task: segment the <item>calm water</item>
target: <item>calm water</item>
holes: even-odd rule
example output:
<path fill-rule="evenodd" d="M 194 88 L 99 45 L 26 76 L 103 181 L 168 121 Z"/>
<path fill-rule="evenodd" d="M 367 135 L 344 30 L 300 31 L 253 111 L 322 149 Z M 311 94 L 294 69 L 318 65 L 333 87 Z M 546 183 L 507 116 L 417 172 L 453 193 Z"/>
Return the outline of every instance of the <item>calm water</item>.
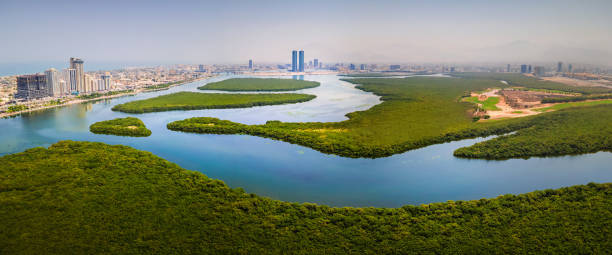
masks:
<path fill-rule="evenodd" d="M 306 80 L 321 81 L 321 87 L 303 90 L 304 93 L 316 94 L 317 98 L 307 103 L 238 109 L 183 111 L 141 114 L 128 114 L 111 111 L 112 106 L 121 103 L 181 91 L 197 91 L 196 87 L 208 82 L 228 78 L 224 77 L 184 85 L 165 91 L 50 109 L 0 121 L 0 155 L 17 152 L 36 146 L 48 146 L 60 140 L 97 141 L 113 144 L 123 144 L 148 151 L 188 169 L 200 171 L 210 177 L 222 180 L 232 187 L 242 187 L 248 192 L 286 201 L 311 202 L 336 206 L 362 206 L 397 207 L 408 204 L 489 198 L 508 193 L 522 193 L 540 189 L 561 187 L 591 182 L 612 182 L 612 153 L 604 152 L 575 156 L 494 161 L 458 159 L 451 155 L 454 149 L 484 140 L 474 139 L 436 145 L 380 159 L 353 159 L 323 154 L 305 147 L 258 137 L 239 135 L 209 135 L 174 132 L 164 128 L 168 122 L 196 116 L 211 116 L 249 124 L 264 123 L 268 120 L 295 121 L 342 121 L 346 113 L 367 109 L 380 102 L 377 96 L 356 89 L 350 84 L 338 80 L 337 76 L 305 76 Z M 154 135 L 146 138 L 133 138 L 91 134 L 87 129 L 93 122 L 126 116 L 135 116 L 143 120 Z"/>

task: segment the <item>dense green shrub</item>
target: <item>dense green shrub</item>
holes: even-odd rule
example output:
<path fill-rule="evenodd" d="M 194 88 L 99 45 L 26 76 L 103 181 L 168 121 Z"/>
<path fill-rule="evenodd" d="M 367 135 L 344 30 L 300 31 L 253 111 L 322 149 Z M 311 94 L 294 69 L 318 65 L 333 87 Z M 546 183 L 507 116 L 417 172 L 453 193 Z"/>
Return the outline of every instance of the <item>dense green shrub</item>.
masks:
<path fill-rule="evenodd" d="M 127 136 L 143 137 L 150 136 L 152 132 L 148 129 L 147 129 L 145 125 L 140 119 L 132 117 L 127 117 L 125 118 L 118 118 L 116 119 L 97 122 L 90 126 L 90 132 L 98 134 L 105 134 Z"/>
<path fill-rule="evenodd" d="M 605 95 L 601 95 L 581 96 L 566 97 L 556 98 L 548 98 L 542 99 L 541 103 L 555 103 L 574 102 L 590 100 L 611 99 L 612 99 L 612 94 L 603 94 Z"/>
<path fill-rule="evenodd" d="M 290 79 L 262 78 L 234 78 L 217 82 L 209 83 L 198 88 L 198 89 L 204 90 L 239 91 L 290 91 L 316 87 L 321 86 L 319 82 Z"/>
<path fill-rule="evenodd" d="M 292 203 L 273 200 L 227 187 L 222 181 L 207 178 L 201 173 L 185 170 L 148 152 L 140 151 L 121 145 L 111 146 L 100 143 L 61 141 L 48 149 L 36 148 L 0 158 L 0 254 L 285 254 L 289 253 L 316 254 L 578 254 L 586 253 L 605 254 L 612 248 L 612 184 L 592 184 L 470 201 L 452 201 L 397 208 L 337 208 L 307 203 Z"/>
<path fill-rule="evenodd" d="M 215 93 L 179 92 L 173 94 L 158 96 L 158 97 L 130 102 L 114 106 L 111 110 L 132 113 L 141 113 L 165 111 L 180 110 L 214 109 L 235 108 L 242 108 L 259 106 L 306 102 L 313 99 L 317 96 L 305 94 L 283 93 L 255 94 L 237 94 Z"/>
<path fill-rule="evenodd" d="M 262 125 L 247 125 L 210 118 L 195 118 L 169 123 L 167 128 L 178 131 L 219 134 L 246 134 L 270 138 L 307 146 L 322 152 L 348 157 L 382 157 L 433 144 L 481 136 L 506 133 L 533 126 L 539 122 L 533 120 L 539 116 L 480 122 L 473 122 L 480 119 L 472 118 L 473 104 L 458 100 L 467 90 L 476 91 L 488 88 L 506 86 L 497 80 L 420 77 L 411 77 L 402 79 L 380 78 L 348 79 L 344 80 L 357 84 L 357 88 L 374 93 L 382 97 L 383 102 L 367 110 L 348 114 L 349 120 L 338 122 L 322 123 L 318 122 L 304 123 L 283 123 L 275 122 Z"/>
<path fill-rule="evenodd" d="M 514 134 L 502 136 L 467 147 L 458 149 L 454 152 L 454 156 L 473 158 L 501 159 L 536 156 L 553 156 L 596 152 L 601 151 L 612 151 L 612 107 L 608 105 L 598 105 L 600 106 L 569 108 L 544 114 L 530 120 L 531 124 L 529 128 L 521 129 Z"/>

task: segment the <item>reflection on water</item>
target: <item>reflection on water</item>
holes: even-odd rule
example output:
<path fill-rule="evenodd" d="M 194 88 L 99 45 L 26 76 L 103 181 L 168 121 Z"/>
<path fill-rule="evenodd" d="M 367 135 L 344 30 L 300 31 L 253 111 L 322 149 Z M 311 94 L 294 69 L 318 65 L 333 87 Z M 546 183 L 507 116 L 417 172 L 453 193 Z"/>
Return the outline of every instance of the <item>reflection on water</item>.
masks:
<path fill-rule="evenodd" d="M 30 113 L 14 118 L 0 120 L 0 154 L 14 153 L 38 146 L 48 146 L 60 140 L 97 141 L 113 144 L 125 144 L 141 150 L 146 150 L 189 169 L 200 171 L 210 177 L 222 180 L 232 187 L 242 187 L 248 192 L 288 201 L 313 202 L 337 206 L 376 206 L 395 207 L 403 205 L 452 200 L 476 199 L 510 193 L 523 193 L 538 189 L 553 188 L 591 182 L 612 182 L 612 173 L 609 166 L 612 162 L 612 153 L 605 152 L 576 156 L 491 161 L 458 159 L 452 156 L 453 150 L 482 140 L 475 139 L 435 145 L 384 158 L 374 159 L 353 159 L 323 154 L 308 148 L 274 140 L 242 135 L 208 135 L 174 132 L 166 129 L 166 123 L 196 116 L 209 116 L 249 124 L 260 124 L 270 120 L 297 122 L 322 121 L 341 121 L 346 119 L 345 113 L 367 109 L 380 102 L 377 96 L 355 89 L 353 85 L 339 80 L 337 76 L 306 76 L 301 79 L 320 81 L 322 86 L 300 91 L 318 96 L 314 100 L 298 104 L 257 107 L 252 108 L 163 112 L 136 115 L 110 111 L 115 104 L 181 91 L 195 91 L 205 83 L 228 78 L 220 77 L 172 88 L 168 90 L 68 106 Z M 141 119 L 154 134 L 147 138 L 124 137 L 91 134 L 87 129 L 94 122 L 132 115 Z"/>

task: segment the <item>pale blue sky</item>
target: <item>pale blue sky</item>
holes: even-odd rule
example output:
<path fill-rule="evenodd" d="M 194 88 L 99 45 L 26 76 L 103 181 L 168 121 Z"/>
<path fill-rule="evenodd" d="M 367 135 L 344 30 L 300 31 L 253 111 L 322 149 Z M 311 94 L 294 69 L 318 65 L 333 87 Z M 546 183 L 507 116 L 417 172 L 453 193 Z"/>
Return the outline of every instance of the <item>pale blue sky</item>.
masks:
<path fill-rule="evenodd" d="M 63 61 L 70 56 L 78 56 L 90 61 L 107 62 L 212 63 L 240 63 L 252 58 L 257 62 L 289 62 L 290 49 L 305 49 L 307 59 L 318 57 L 323 61 L 388 62 L 549 61 L 558 60 L 612 64 L 612 1 L 346 1 L 16 1 L 0 0 L 0 62 Z"/>

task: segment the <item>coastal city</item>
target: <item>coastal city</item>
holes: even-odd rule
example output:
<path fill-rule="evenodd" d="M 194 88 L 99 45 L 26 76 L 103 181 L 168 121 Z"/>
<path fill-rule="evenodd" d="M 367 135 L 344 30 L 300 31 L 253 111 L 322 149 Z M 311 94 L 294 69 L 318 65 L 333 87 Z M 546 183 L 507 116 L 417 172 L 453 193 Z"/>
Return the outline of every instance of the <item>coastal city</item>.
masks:
<path fill-rule="evenodd" d="M 471 72 L 485 72 L 518 73 L 543 79 L 572 85 L 612 87 L 612 70 L 597 65 L 564 63 L 516 64 L 459 64 L 429 63 L 417 64 L 341 63 L 325 64 L 316 57 L 306 62 L 304 50 L 291 50 L 291 63 L 271 63 L 259 64 L 250 58 L 246 64 L 181 64 L 152 67 L 135 67 L 112 70 L 85 71 L 85 60 L 71 56 L 66 68 L 60 71 L 52 67 L 40 73 L 5 76 L 0 77 L 0 116 L 12 116 L 23 112 L 69 104 L 115 97 L 149 91 L 154 91 L 222 74 L 265 76 L 302 75 L 380 73 L 402 75 Z"/>

